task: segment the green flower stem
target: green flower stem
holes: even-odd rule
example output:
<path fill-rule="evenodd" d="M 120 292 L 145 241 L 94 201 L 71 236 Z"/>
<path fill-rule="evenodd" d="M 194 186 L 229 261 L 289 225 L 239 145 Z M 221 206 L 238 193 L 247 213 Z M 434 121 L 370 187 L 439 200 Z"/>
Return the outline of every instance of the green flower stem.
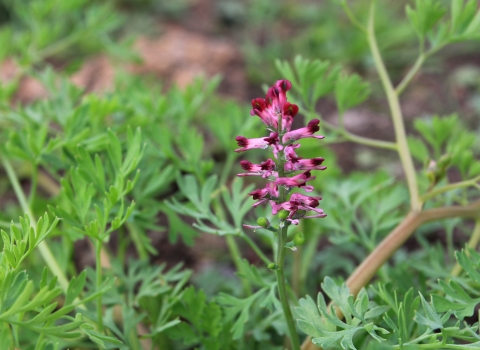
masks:
<path fill-rule="evenodd" d="M 420 54 L 412 67 L 406 75 L 395 89 L 395 91 L 398 97 L 401 93 L 402 93 L 411 81 L 413 78 L 418 72 L 423 64 L 426 58 L 426 54 Z"/>
<path fill-rule="evenodd" d="M 38 167 L 35 165 L 34 164 L 31 174 L 31 186 L 28 198 L 28 202 L 30 208 L 31 207 L 35 198 L 38 182 Z"/>
<path fill-rule="evenodd" d="M 363 24 L 357 20 L 351 10 L 346 1 L 342 1 L 341 4 L 341 5 L 351 22 L 359 29 L 363 32 L 367 32 L 367 30 Z"/>
<path fill-rule="evenodd" d="M 468 247 L 475 250 L 480 241 L 480 220 L 476 220 L 473 232 L 468 243 L 467 244 Z M 457 262 L 451 272 L 451 277 L 457 276 L 459 275 L 462 269 L 461 265 Z M 468 250 L 467 253 L 468 255 Z"/>
<path fill-rule="evenodd" d="M 286 320 L 291 342 L 293 350 L 300 350 L 300 344 L 292 314 L 288 300 L 287 296 L 286 287 L 285 277 L 284 272 L 284 267 L 286 251 L 285 245 L 287 236 L 287 227 L 285 226 L 279 230 L 278 237 L 278 252 L 276 264 L 278 265 L 276 272 L 279 296 Z"/>
<path fill-rule="evenodd" d="M 417 59 L 412 67 L 407 74 L 398 85 L 395 89 L 397 96 L 400 96 L 405 89 L 414 77 L 418 72 L 422 66 L 426 59 L 438 51 L 445 46 L 449 42 L 442 42 L 444 43 L 439 43 L 436 47 L 432 48 L 426 52 L 424 52 L 423 45 L 421 45 L 420 53 Z"/>
<path fill-rule="evenodd" d="M 405 174 L 409 190 L 411 210 L 414 212 L 420 212 L 422 203 L 419 197 L 415 170 L 410 152 L 408 147 L 403 118 L 398 97 L 392 84 L 381 56 L 379 50 L 375 35 L 374 23 L 375 13 L 375 8 L 376 0 L 372 0 L 370 10 L 367 35 L 369 44 L 377 70 L 386 93 L 394 126 L 398 151 Z"/>
<path fill-rule="evenodd" d="M 477 176 L 477 177 L 467 180 L 460 182 L 450 184 L 440 187 L 425 194 L 420 197 L 421 201 L 426 201 L 439 195 L 445 192 L 451 191 L 457 189 L 471 186 L 475 186 L 478 181 L 480 181 L 480 176 Z"/>
<path fill-rule="evenodd" d="M 225 239 L 231 256 L 237 272 L 242 273 L 242 265 L 241 267 L 242 256 L 234 235 L 225 235 Z M 226 190 L 226 186 L 221 186 L 213 195 L 214 200 L 213 201 L 214 212 L 219 220 L 226 220 L 226 215 L 218 196 L 222 191 Z M 239 276 L 244 290 L 247 295 L 252 295 L 252 288 L 250 283 L 246 277 Z"/>
<path fill-rule="evenodd" d="M 232 154 L 231 151 L 227 156 L 225 163 L 223 166 L 221 176 L 219 182 L 219 187 L 221 187 L 225 185 L 231 170 L 234 163 L 237 158 L 237 154 L 235 153 Z"/>
<path fill-rule="evenodd" d="M 30 218 L 30 224 L 34 229 L 36 226 L 36 220 L 34 216 L 23 191 L 19 183 L 17 176 L 8 159 L 4 157 L 1 157 L 2 163 L 6 171 L 15 193 L 22 209 Z M 57 277 L 57 281 L 65 293 L 68 287 L 68 281 L 60 266 L 45 241 L 41 241 L 37 247 L 42 257 L 53 275 Z"/>
<path fill-rule="evenodd" d="M 148 253 L 145 248 L 141 241 L 138 227 L 134 224 L 132 223 L 126 222 L 126 225 L 131 235 L 132 240 L 134 244 L 140 259 L 143 260 L 147 260 L 148 258 Z"/>
<path fill-rule="evenodd" d="M 266 256 L 252 239 L 246 234 L 242 233 L 242 234 L 238 236 L 242 237 L 263 262 L 267 265 L 270 263 L 270 259 Z"/>
<path fill-rule="evenodd" d="M 95 243 L 96 266 L 96 288 L 98 289 L 102 282 L 102 264 L 101 260 L 102 250 L 102 242 L 99 238 Z M 102 299 L 102 295 L 100 294 L 97 299 L 97 318 L 98 332 L 103 334 L 103 316 Z"/>
<path fill-rule="evenodd" d="M 345 129 L 339 128 L 325 121 L 322 121 L 322 125 L 331 130 L 340 134 L 347 140 L 368 146 L 385 149 L 393 150 L 398 151 L 398 147 L 396 143 L 392 142 L 373 139 L 360 136 L 354 134 L 350 132 Z"/>
<path fill-rule="evenodd" d="M 287 234 L 288 228 L 286 220 L 281 220 L 277 237 L 277 247 L 276 262 L 277 268 L 276 273 L 279 296 L 287 324 L 288 330 L 290 337 L 292 348 L 294 350 L 300 350 L 300 344 L 293 317 L 290 307 L 287 295 L 286 284 L 284 270 L 286 251 L 285 245 L 287 240 Z M 276 164 L 276 168 L 278 172 L 278 177 L 281 178 L 285 176 L 285 172 L 284 168 L 285 162 L 284 150 L 278 152 Z M 282 203 L 286 201 L 287 192 L 285 186 L 279 186 L 279 197 L 276 203 Z M 282 118 L 279 114 L 278 121 L 278 132 L 279 138 L 281 141 L 282 122 Z"/>
<path fill-rule="evenodd" d="M 242 268 L 241 264 L 242 258 L 240 251 L 233 235 L 226 235 L 225 238 L 228 247 L 234 263 L 236 268 L 238 272 L 242 272 Z M 245 292 L 248 296 L 252 294 L 252 288 L 249 282 L 246 278 L 241 277 L 240 279 Z"/>
<path fill-rule="evenodd" d="M 44 48 L 39 50 L 37 57 L 36 56 L 32 63 L 32 66 L 37 63 L 46 58 L 53 56 L 62 52 L 66 50 L 70 46 L 75 43 L 76 40 L 83 35 L 84 35 L 84 31 L 77 31 L 63 38 Z"/>

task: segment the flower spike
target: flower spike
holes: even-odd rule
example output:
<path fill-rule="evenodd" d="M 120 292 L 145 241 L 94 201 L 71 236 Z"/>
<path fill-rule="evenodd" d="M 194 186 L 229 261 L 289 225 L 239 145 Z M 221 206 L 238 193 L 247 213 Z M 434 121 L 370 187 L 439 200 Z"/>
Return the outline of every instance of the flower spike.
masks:
<path fill-rule="evenodd" d="M 323 210 L 318 207 L 321 197 L 315 196 L 308 196 L 298 193 L 291 194 L 289 199 L 285 198 L 295 188 L 300 188 L 307 192 L 312 192 L 314 187 L 306 184 L 316 178 L 310 174 L 314 170 L 325 170 L 324 158 L 320 157 L 305 159 L 297 155 L 296 151 L 301 145 L 295 142 L 304 138 L 324 139 L 322 135 L 314 135 L 320 130 L 318 118 L 311 120 L 306 127 L 291 130 L 293 121 L 299 110 L 298 106 L 287 101 L 287 92 L 292 88 L 292 84 L 287 80 L 278 80 L 273 86 L 269 88 L 265 98 L 257 98 L 252 100 L 252 110 L 249 114 L 258 116 L 271 132 L 268 137 L 249 139 L 240 135 L 236 139 L 239 148 L 235 152 L 242 152 L 252 149 L 271 149 L 274 157 L 259 164 L 254 164 L 247 160 L 243 160 L 239 163 L 245 172 L 237 175 L 241 177 L 252 176 L 260 176 L 270 180 L 264 188 L 254 190 L 250 194 L 255 201 L 254 207 L 269 202 L 272 208 L 272 214 L 276 215 L 280 211 L 287 211 L 279 220 L 286 220 L 292 224 L 298 224 L 300 219 L 325 217 Z M 259 228 L 255 226 L 245 225 L 245 227 Z"/>

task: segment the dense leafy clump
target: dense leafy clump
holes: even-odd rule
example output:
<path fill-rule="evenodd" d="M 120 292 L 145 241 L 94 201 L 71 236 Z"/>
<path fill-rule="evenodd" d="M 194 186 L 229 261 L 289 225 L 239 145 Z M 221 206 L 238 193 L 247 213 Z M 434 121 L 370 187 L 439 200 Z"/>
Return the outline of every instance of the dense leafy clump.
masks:
<path fill-rule="evenodd" d="M 480 183 L 478 97 L 480 73 L 471 67 L 461 75 L 436 65 L 446 62 L 442 52 L 468 53 L 480 40 L 480 11 L 475 0 L 449 1 L 419 0 L 390 4 L 369 0 L 301 5 L 266 0 L 242 3 L 224 2 L 211 13 L 249 38 L 262 32 L 262 46 L 250 38 L 239 52 L 246 56 L 246 73 L 256 86 L 265 83 L 266 97 L 248 101 L 225 97 L 221 77 L 198 77 L 182 88 L 155 78 L 136 75 L 128 64 L 139 62 L 130 35 L 138 31 L 132 10 L 146 25 L 153 18 L 180 18 L 190 10 L 190 2 L 114 1 L 7 0 L 0 4 L 0 203 L 0 349 L 263 349 L 271 350 L 294 349 L 480 349 L 478 316 L 480 277 Z M 108 57 L 115 72 L 110 89 L 102 93 L 73 84 L 72 76 L 90 55 Z M 425 81 L 433 77 L 439 72 L 449 98 L 440 99 Z M 41 88 L 41 93 L 21 99 L 29 84 Z M 422 101 L 422 96 L 433 96 L 435 108 Z M 288 32 L 297 33 L 294 40 L 284 38 Z M 309 172 L 326 169 L 317 178 Z M 266 161 L 264 149 L 274 151 Z M 238 175 L 238 161 L 246 172 Z M 453 80 L 464 84 L 449 88 Z"/>

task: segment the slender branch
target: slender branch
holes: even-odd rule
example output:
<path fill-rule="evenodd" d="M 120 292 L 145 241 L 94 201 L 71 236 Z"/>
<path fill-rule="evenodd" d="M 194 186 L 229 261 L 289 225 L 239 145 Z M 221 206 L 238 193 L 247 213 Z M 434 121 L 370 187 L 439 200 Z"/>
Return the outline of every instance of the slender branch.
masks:
<path fill-rule="evenodd" d="M 454 218 L 458 217 L 463 218 L 471 218 L 475 219 L 480 218 L 480 200 L 467 206 L 458 206 L 442 207 L 423 211 L 419 213 L 411 212 L 404 219 L 376 248 L 357 268 L 347 280 L 347 284 L 352 294 L 356 295 L 371 279 L 377 271 L 390 257 L 411 235 L 419 226 L 427 222 L 441 219 Z"/>
<path fill-rule="evenodd" d="M 480 220 L 480 200 L 465 206 L 450 206 L 431 209 L 420 212 L 410 212 L 404 219 L 376 248 L 356 269 L 347 280 L 346 284 L 350 290 L 351 294 L 356 295 L 374 276 L 380 268 L 392 255 L 411 235 L 418 227 L 425 223 L 432 221 L 458 217 Z M 311 338 L 308 336 L 302 345 L 302 350 L 309 350 L 320 349 L 311 342 Z M 337 307 L 337 316 L 343 316 Z"/>
<path fill-rule="evenodd" d="M 101 257 L 102 253 L 102 241 L 98 239 L 95 243 L 96 266 L 96 288 L 99 289 L 102 282 L 102 261 Z M 102 293 L 97 298 L 97 318 L 98 332 L 103 334 L 103 318 L 102 297 Z"/>
<path fill-rule="evenodd" d="M 401 94 L 405 89 L 411 81 L 416 74 L 417 74 L 424 62 L 426 58 L 426 54 L 420 54 L 419 56 L 412 67 L 407 74 L 395 89 L 397 96 L 401 95 Z"/>
<path fill-rule="evenodd" d="M 451 191 L 460 188 L 471 186 L 475 186 L 478 181 L 480 181 L 480 176 L 478 176 L 478 177 L 460 182 L 449 184 L 438 188 L 421 196 L 420 198 L 422 201 L 426 201 L 439 195 L 445 192 Z"/>
<path fill-rule="evenodd" d="M 23 191 L 19 183 L 17 176 L 8 159 L 4 157 L 1 157 L 2 163 L 6 171 L 15 193 L 22 209 L 30 218 L 30 224 L 34 229 L 36 226 L 36 220 L 30 207 Z M 37 247 L 42 257 L 53 275 L 57 277 L 58 282 L 65 293 L 68 287 L 68 281 L 63 271 L 51 251 L 46 242 L 42 240 Z"/>
<path fill-rule="evenodd" d="M 397 144 L 392 142 L 373 139 L 360 136 L 354 134 L 344 129 L 339 128 L 325 121 L 322 121 L 323 125 L 327 128 L 342 135 L 346 140 L 373 147 L 398 151 Z"/>
<path fill-rule="evenodd" d="M 284 271 L 284 267 L 286 251 L 285 245 L 287 236 L 286 229 L 287 225 L 279 230 L 278 237 L 278 249 L 277 266 L 276 275 L 278 284 L 278 288 L 279 296 L 281 303 L 285 316 L 292 346 L 293 350 L 300 350 L 300 344 L 298 336 L 296 330 L 295 324 L 288 300 L 286 289 L 286 285 Z"/>
<path fill-rule="evenodd" d="M 476 249 L 477 246 L 480 241 L 480 220 L 477 220 L 475 223 L 474 229 L 469 241 L 467 244 L 468 247 L 472 249 Z M 451 272 L 451 276 L 458 276 L 460 273 L 462 269 L 461 265 L 457 262 Z M 467 253 L 468 255 L 468 250 Z"/>
<path fill-rule="evenodd" d="M 241 263 L 242 259 L 240 251 L 233 235 L 225 235 L 225 239 L 228 247 L 229 247 L 229 252 L 232 257 L 235 267 L 238 272 L 242 272 L 242 267 Z M 242 283 L 243 287 L 244 290 L 247 295 L 251 295 L 252 293 L 252 288 L 249 281 L 245 278 L 241 277 L 240 279 Z"/>
<path fill-rule="evenodd" d="M 363 24 L 356 19 L 346 1 L 342 1 L 341 5 L 343 8 L 348 17 L 352 23 L 353 24 L 359 29 L 363 32 L 367 32 L 367 30 Z"/>
<path fill-rule="evenodd" d="M 288 227 L 286 219 L 281 219 L 278 232 L 277 239 L 276 273 L 279 297 L 286 321 L 292 347 L 293 350 L 300 350 L 300 343 L 292 313 L 291 311 L 287 294 L 286 283 L 284 270 L 286 251 L 285 245 L 287 240 L 287 233 Z M 276 168 L 278 172 L 278 177 L 281 178 L 285 176 L 285 172 L 284 168 L 285 162 L 284 152 L 283 150 L 278 153 L 276 164 Z M 279 197 L 276 203 L 282 203 L 286 201 L 287 194 L 285 186 L 279 186 Z M 278 117 L 278 134 L 281 135 L 282 129 L 282 118 L 280 114 Z"/>
<path fill-rule="evenodd" d="M 126 226 L 128 229 L 131 235 L 132 240 L 134 244 L 140 259 L 144 261 L 148 259 L 148 253 L 141 240 L 140 235 L 139 228 L 134 223 L 126 222 Z"/>
<path fill-rule="evenodd" d="M 255 242 L 246 234 L 241 234 L 240 237 L 244 239 L 247 243 L 257 255 L 267 266 L 271 261 L 261 250 Z"/>
<path fill-rule="evenodd" d="M 415 170 L 410 152 L 408 147 L 403 118 L 397 94 L 394 89 L 379 51 L 378 45 L 376 40 L 374 27 L 375 9 L 375 5 L 376 1 L 372 1 L 371 4 L 368 25 L 368 40 L 375 64 L 387 97 L 394 126 L 398 151 L 405 174 L 409 190 L 410 198 L 411 210 L 418 213 L 421 209 L 422 204 L 419 197 Z"/>

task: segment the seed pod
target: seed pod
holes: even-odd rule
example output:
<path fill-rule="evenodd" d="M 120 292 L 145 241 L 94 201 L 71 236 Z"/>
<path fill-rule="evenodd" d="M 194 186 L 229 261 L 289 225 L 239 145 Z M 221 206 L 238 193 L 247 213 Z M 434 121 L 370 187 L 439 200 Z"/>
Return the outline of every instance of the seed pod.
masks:
<path fill-rule="evenodd" d="M 272 262 L 273 263 L 269 263 L 267 266 L 268 268 L 272 270 L 276 270 L 278 268 L 277 264 L 276 264 Z"/>
<path fill-rule="evenodd" d="M 270 224 L 267 218 L 263 217 L 259 217 L 257 220 L 257 224 L 260 226 L 264 227 L 268 227 Z"/>
<path fill-rule="evenodd" d="M 294 237 L 293 240 L 296 246 L 300 246 L 304 244 L 305 242 L 305 237 L 303 233 L 304 232 L 297 232 Z"/>

